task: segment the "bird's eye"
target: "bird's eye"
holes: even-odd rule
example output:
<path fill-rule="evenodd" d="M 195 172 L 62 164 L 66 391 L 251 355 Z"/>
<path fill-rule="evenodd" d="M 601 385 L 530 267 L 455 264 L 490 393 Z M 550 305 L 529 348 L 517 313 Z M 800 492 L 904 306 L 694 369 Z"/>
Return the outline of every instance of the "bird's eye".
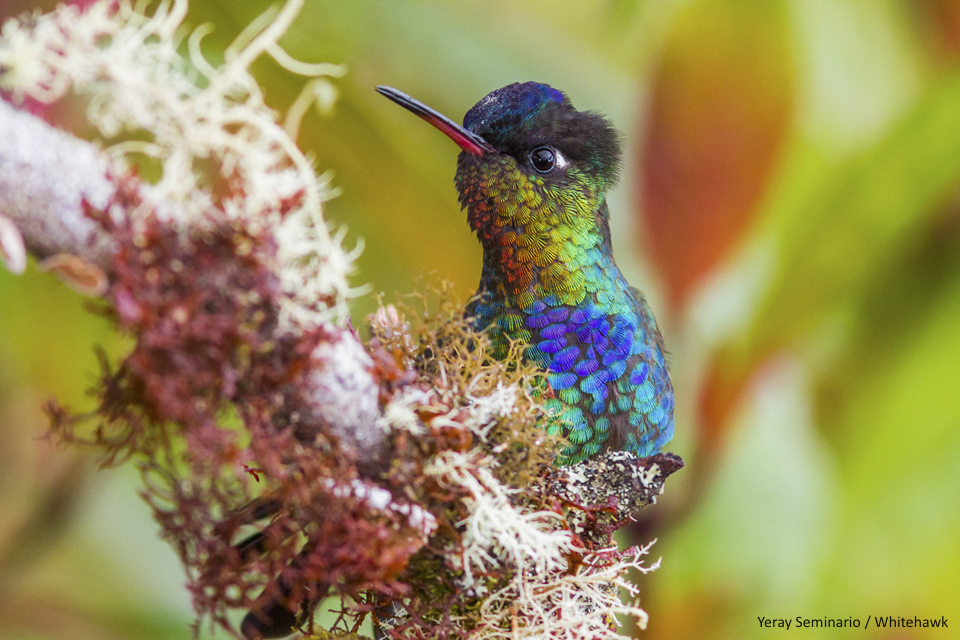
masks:
<path fill-rule="evenodd" d="M 529 157 L 532 165 L 539 173 L 547 173 L 554 169 L 558 163 L 558 155 L 551 147 L 545 146 L 541 146 L 531 150 Z"/>

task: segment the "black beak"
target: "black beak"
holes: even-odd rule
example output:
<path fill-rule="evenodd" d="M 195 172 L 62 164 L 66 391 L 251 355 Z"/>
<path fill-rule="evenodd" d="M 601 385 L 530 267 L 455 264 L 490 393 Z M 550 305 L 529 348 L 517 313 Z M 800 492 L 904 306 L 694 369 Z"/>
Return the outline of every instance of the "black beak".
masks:
<path fill-rule="evenodd" d="M 495 151 L 493 147 L 480 136 L 470 131 L 433 109 L 406 94 L 391 87 L 383 86 L 377 86 L 376 91 L 425 120 L 449 137 L 464 151 L 479 156 Z"/>

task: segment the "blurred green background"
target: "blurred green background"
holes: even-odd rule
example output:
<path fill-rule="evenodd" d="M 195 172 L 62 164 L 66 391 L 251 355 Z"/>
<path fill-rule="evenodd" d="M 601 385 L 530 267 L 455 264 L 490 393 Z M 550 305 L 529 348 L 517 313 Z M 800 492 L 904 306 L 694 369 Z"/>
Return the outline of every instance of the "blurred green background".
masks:
<path fill-rule="evenodd" d="M 689 463 L 648 518 L 625 536 L 641 542 L 657 536 L 662 569 L 641 579 L 643 604 L 652 617 L 645 638 L 949 638 L 960 624 L 960 4 L 955 0 L 510 0 L 464 1 L 310 0 L 283 44 L 298 59 L 344 63 L 350 72 L 334 83 L 341 96 L 329 115 L 307 114 L 298 141 L 343 192 L 325 207 L 329 222 L 348 227 L 347 243 L 366 242 L 355 279 L 390 299 L 417 288 L 422 273 L 453 280 L 467 297 L 479 278 L 480 251 L 458 207 L 452 180 L 457 148 L 441 135 L 372 91 L 376 83 L 398 87 L 457 120 L 480 96 L 511 81 L 538 80 L 565 90 L 578 108 L 605 112 L 624 133 L 627 150 L 621 184 L 611 198 L 615 252 L 629 279 L 646 292 L 666 334 L 677 394 L 677 436 L 670 447 Z M 97 473 L 91 453 L 59 450 L 47 440 L 43 403 L 51 396 L 80 409 L 96 371 L 93 344 L 118 352 L 118 340 L 74 293 L 33 269 L 19 278 L 0 270 L 0 638 L 188 638 L 190 607 L 175 554 L 158 538 L 131 468 Z M 859 618 L 868 616 L 947 617 L 951 630 L 761 630 L 757 617 Z M 188 21 L 217 27 L 206 43 L 213 56 L 269 3 L 193 0 Z M 255 66 L 272 106 L 285 110 L 303 83 L 268 60 Z M 356 324 L 375 306 L 369 295 L 353 305 Z M 0 3 L 3 16 L 50 3 Z"/>

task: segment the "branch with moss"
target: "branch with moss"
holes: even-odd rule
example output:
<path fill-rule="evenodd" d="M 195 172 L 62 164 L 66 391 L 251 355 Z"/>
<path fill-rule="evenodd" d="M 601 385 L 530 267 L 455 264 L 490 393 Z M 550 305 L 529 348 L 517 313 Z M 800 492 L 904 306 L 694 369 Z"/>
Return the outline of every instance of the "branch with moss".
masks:
<path fill-rule="evenodd" d="M 309 99 L 298 100 L 284 124 L 267 106 L 247 68 L 259 56 L 268 55 L 293 72 L 313 77 L 304 95 L 330 95 L 327 77 L 343 73 L 339 67 L 295 62 L 276 44 L 303 4 L 293 0 L 271 10 L 242 32 L 217 68 L 199 54 L 203 28 L 188 34 L 188 58 L 179 55 L 186 1 L 161 2 L 146 16 L 124 0 L 6 21 L 0 41 L 0 214 L 0 257 L 13 272 L 24 271 L 29 253 L 75 288 L 102 301 L 100 307 L 133 342 L 132 350 L 118 362 L 103 361 L 95 411 L 84 415 L 50 402 L 53 429 L 63 442 L 97 446 L 105 466 L 132 460 L 143 473 L 144 496 L 183 563 L 198 616 L 248 638 L 312 629 L 312 610 L 326 596 L 341 597 L 343 613 L 332 633 L 353 634 L 367 615 L 374 615 L 379 632 L 396 638 L 511 637 L 616 638 L 623 616 L 644 624 L 647 616 L 636 604 L 621 603 L 619 589 L 637 593 L 626 572 L 651 570 L 641 562 L 648 548 L 617 550 L 612 533 L 662 492 L 663 480 L 683 464 L 669 453 L 642 459 L 616 452 L 567 468 L 552 465 L 562 441 L 546 432 L 556 419 L 539 401 L 549 391 L 539 371 L 523 361 L 519 347 L 505 361 L 491 358 L 485 336 L 474 334 L 446 290 L 424 308 L 383 307 L 369 322 L 372 339 L 365 345 L 345 322 L 352 259 L 321 216 L 328 185 L 295 146 L 292 135 Z M 30 114 L 65 99 L 83 105 L 98 144 L 82 141 Z M 238 626 L 229 613 L 238 607 L 252 610 Z"/>

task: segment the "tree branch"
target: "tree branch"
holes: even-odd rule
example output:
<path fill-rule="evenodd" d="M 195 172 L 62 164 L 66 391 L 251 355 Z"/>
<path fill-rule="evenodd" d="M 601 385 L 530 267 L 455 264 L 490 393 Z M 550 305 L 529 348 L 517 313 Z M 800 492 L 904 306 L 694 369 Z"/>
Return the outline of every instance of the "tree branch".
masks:
<path fill-rule="evenodd" d="M 296 68 L 275 43 L 303 4 L 293 0 L 243 32 L 219 69 L 200 57 L 200 30 L 190 37 L 191 60 L 181 59 L 176 35 L 186 10 L 186 0 L 162 1 L 148 17 L 122 1 L 60 7 L 49 15 L 4 27 L 0 48 L 0 85 L 14 96 L 51 104 L 73 89 L 89 98 L 88 117 L 104 138 L 114 140 L 124 131 L 145 131 L 150 141 L 122 140 L 102 151 L 0 101 L 0 255 L 15 273 L 24 270 L 28 251 L 75 288 L 103 299 L 106 314 L 136 343 L 119 364 L 104 362 L 95 415 L 78 417 L 51 403 L 53 428 L 65 439 L 98 444 L 107 464 L 134 456 L 145 478 L 144 498 L 184 563 L 197 612 L 232 630 L 227 609 L 252 606 L 252 634 L 291 632 L 331 585 L 359 604 L 346 615 L 357 620 L 382 601 L 394 604 L 390 623 L 401 637 L 458 637 L 470 629 L 486 640 L 510 637 L 621 638 L 613 624 L 619 614 L 646 622 L 641 608 L 622 604 L 617 586 L 637 594 L 626 573 L 653 570 L 641 563 L 647 547 L 619 552 L 611 536 L 618 526 L 656 499 L 667 476 L 683 465 L 672 453 L 643 458 L 612 451 L 570 468 L 553 467 L 564 426 L 542 406 L 543 372 L 523 358 L 519 346 L 501 361 L 492 357 L 486 337 L 474 333 L 459 304 L 450 304 L 413 329 L 395 309 L 383 308 L 372 322 L 373 339 L 365 347 L 352 328 L 342 326 L 352 257 L 329 232 L 320 212 L 325 185 L 267 108 L 247 67 L 264 50 L 291 70 Z M 161 178 L 148 185 L 127 170 L 135 153 L 161 164 Z M 198 161 L 217 163 L 215 177 L 194 169 Z M 97 422 L 84 439 L 83 419 Z M 330 74 L 333 68 L 317 64 L 312 72 Z"/>
<path fill-rule="evenodd" d="M 42 260 L 52 261 L 57 274 L 85 293 L 92 290 L 83 285 L 90 276 L 84 267 L 100 269 L 108 281 L 115 281 L 114 261 L 132 257 L 129 247 L 121 247 L 105 228 L 89 215 L 89 209 L 108 211 L 112 206 L 114 217 L 130 213 L 116 210 L 122 199 L 115 176 L 121 173 L 98 147 L 58 130 L 39 119 L 0 100 L 0 160 L 0 215 L 18 232 L 26 249 Z M 383 457 L 386 433 L 378 424 L 378 385 L 371 372 L 373 364 L 354 332 L 326 322 L 320 329 L 326 338 L 313 349 L 299 405 L 286 407 L 301 418 L 300 430 L 311 433 L 323 429 L 338 439 L 346 455 L 366 468 Z M 266 341 L 286 345 L 291 352 L 299 349 L 289 328 L 276 323 Z M 204 220 L 195 230 L 177 227 L 174 216 L 167 215 L 168 225 L 181 235 L 209 233 L 209 221 Z M 269 315 L 278 316 L 284 299 L 266 299 L 260 305 Z M 6 243 L 15 243 L 17 237 L 8 225 Z M 168 201 L 159 207 L 170 212 L 179 206 Z M 150 187 L 137 181 L 136 189 L 149 191 Z M 96 286 L 93 290 L 107 296 L 108 289 Z"/>
<path fill-rule="evenodd" d="M 38 118 L 15 109 L 5 101 L 0 100 L 0 137 L 4 142 L 0 147 L 0 215 L 5 216 L 19 231 L 28 249 L 40 259 L 61 253 L 81 256 L 90 263 L 102 266 L 106 264 L 109 244 L 97 232 L 97 225 L 84 214 L 83 202 L 104 210 L 116 190 L 115 184 L 107 178 L 110 164 L 106 157 L 92 144 L 79 140 L 48 125 Z"/>

